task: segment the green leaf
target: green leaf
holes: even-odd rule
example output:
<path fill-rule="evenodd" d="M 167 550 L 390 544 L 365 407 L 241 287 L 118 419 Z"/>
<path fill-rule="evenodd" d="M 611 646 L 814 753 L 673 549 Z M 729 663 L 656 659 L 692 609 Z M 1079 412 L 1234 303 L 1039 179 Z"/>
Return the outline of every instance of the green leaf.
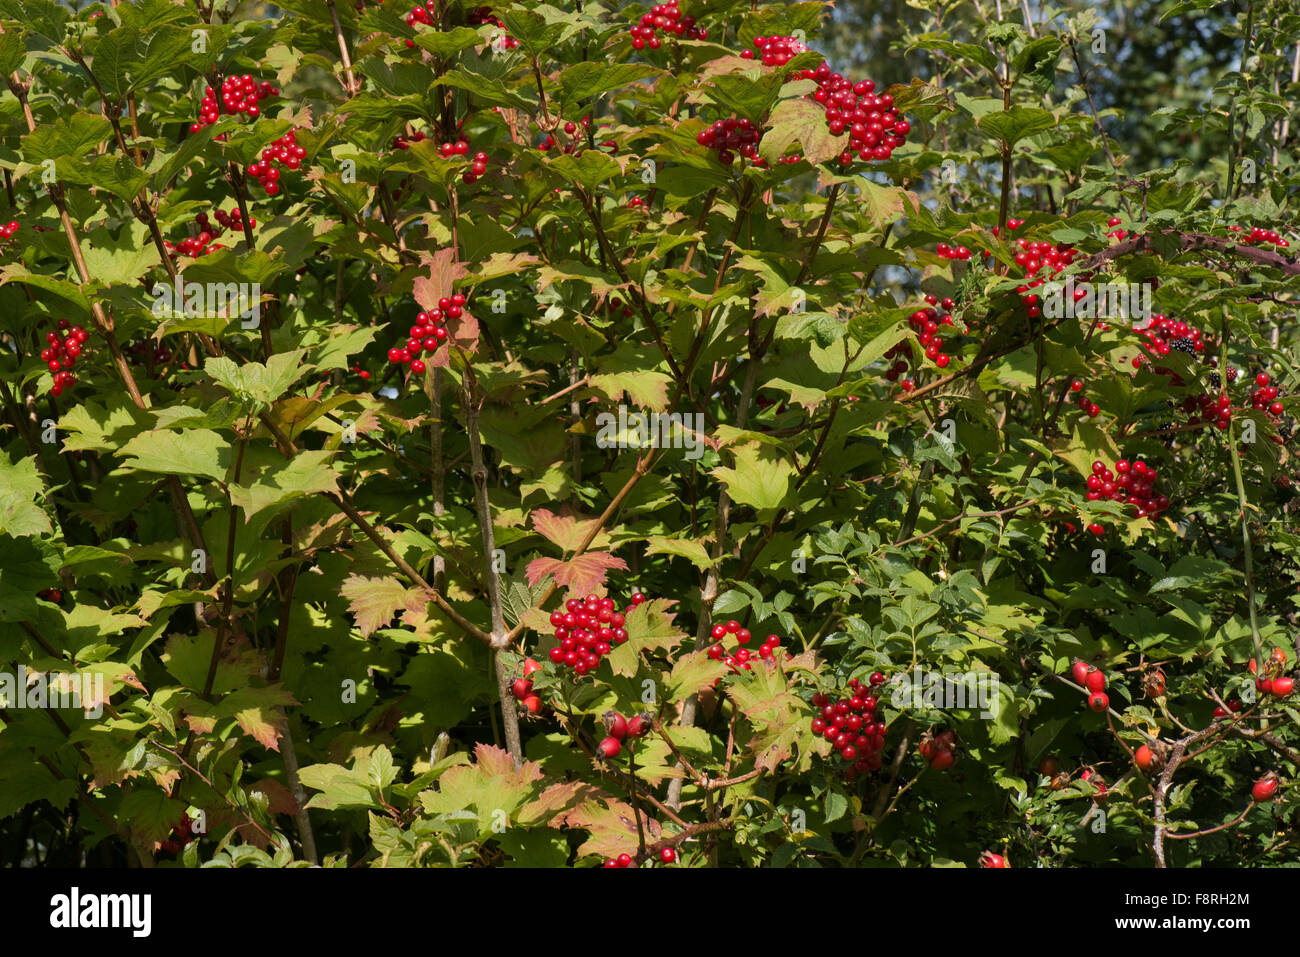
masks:
<path fill-rule="evenodd" d="M 49 518 L 40 506 L 33 501 L 42 498 L 44 489 L 34 458 L 25 458 L 11 464 L 7 456 L 0 455 L 0 533 L 16 537 L 52 534 L 53 529 Z"/>
<path fill-rule="evenodd" d="M 978 128 L 1000 140 L 1009 148 L 1023 138 L 1055 128 L 1057 121 L 1051 113 L 1042 109 L 1013 106 L 1010 110 L 986 114 L 977 120 Z"/>
<path fill-rule="evenodd" d="M 628 640 L 614 648 L 608 659 L 614 674 L 626 677 L 636 674 L 639 664 L 639 653 L 644 651 L 673 649 L 687 636 L 674 625 L 675 615 L 666 610 L 673 603 L 665 599 L 654 599 L 635 607 L 627 614 L 624 626 L 628 633 Z"/>
<path fill-rule="evenodd" d="M 948 54 L 958 61 L 976 65 L 996 74 L 998 66 L 998 56 L 991 50 L 983 46 L 971 43 L 950 41 L 926 37 L 915 44 L 916 48 L 924 49 L 939 50 Z"/>
<path fill-rule="evenodd" d="M 8 76 L 19 68 L 26 56 L 26 50 L 22 33 L 14 30 L 0 35 L 0 75 Z"/>
<path fill-rule="evenodd" d="M 244 511 L 246 523 L 262 511 L 311 494 L 337 491 L 338 474 L 329 464 L 335 453 L 327 450 L 308 450 L 300 452 L 290 459 L 265 472 L 249 485 L 230 485 L 231 503 Z"/>
<path fill-rule="evenodd" d="M 0 0 L 0 19 L 21 24 L 32 34 L 46 40 L 50 46 L 56 47 L 62 43 L 66 34 L 66 25 L 69 18 L 69 11 L 50 0 Z"/>
<path fill-rule="evenodd" d="M 301 363 L 306 350 L 296 350 L 273 355 L 266 364 L 251 361 L 240 364 L 226 357 L 217 357 L 206 359 L 204 370 L 219 384 L 241 401 L 269 405 L 284 395 L 289 386 L 310 370 L 310 366 Z"/>
<path fill-rule="evenodd" d="M 699 568 L 706 569 L 710 567 L 715 563 L 702 543 L 698 541 L 685 539 L 674 539 L 661 536 L 651 536 L 647 541 L 645 554 L 668 554 L 686 558 Z"/>
<path fill-rule="evenodd" d="M 710 659 L 704 649 L 679 657 L 666 679 L 666 686 L 668 701 L 677 702 L 712 686 L 730 671 L 730 667 L 722 662 Z"/>
<path fill-rule="evenodd" d="M 116 453 L 124 460 L 124 468 L 153 473 L 203 477 L 220 480 L 225 478 L 231 462 L 231 447 L 220 434 L 210 430 L 194 429 L 185 431 L 160 430 L 143 433 L 133 438 Z"/>
<path fill-rule="evenodd" d="M 624 64 L 587 61 L 568 67 L 560 74 L 559 81 L 568 102 L 574 103 L 609 92 L 650 77 L 660 75 L 661 71 L 646 64 Z"/>
<path fill-rule="evenodd" d="M 770 127 L 761 139 L 759 153 L 769 164 L 776 165 L 792 143 L 798 142 L 806 161 L 817 165 L 840 155 L 849 139 L 847 132 L 837 136 L 831 134 L 826 121 L 825 107 L 803 98 L 781 100 L 769 119 Z"/>
<path fill-rule="evenodd" d="M 549 162 L 546 168 L 559 174 L 566 180 L 591 192 L 602 183 L 621 174 L 621 170 L 617 162 L 598 150 L 584 150 L 581 156 L 561 155 Z"/>
<path fill-rule="evenodd" d="M 775 105 L 785 78 L 780 71 L 769 74 L 761 75 L 756 79 L 744 74 L 721 75 L 713 78 L 712 84 L 706 88 L 707 94 L 722 107 L 741 117 L 748 118 L 758 123 L 764 120 Z M 823 108 L 823 126 L 825 121 Z"/>
<path fill-rule="evenodd" d="M 463 51 L 485 43 L 484 39 L 478 31 L 468 27 L 458 26 L 449 31 L 417 30 L 413 38 L 416 45 L 440 58 L 452 58 Z"/>
<path fill-rule="evenodd" d="M 42 124 L 35 130 L 22 138 L 23 156 L 29 162 L 39 166 L 44 160 L 68 157 L 77 161 L 113 135 L 111 124 L 103 116 L 86 113 L 75 113 L 69 118 L 60 117 L 52 123 Z M 113 157 L 103 156 L 98 159 L 111 161 Z"/>
<path fill-rule="evenodd" d="M 718 467 L 713 470 L 712 475 L 724 484 L 732 500 L 761 512 L 777 508 L 785 502 L 795 475 L 794 468 L 770 448 L 751 442 L 735 449 L 735 468 Z"/>

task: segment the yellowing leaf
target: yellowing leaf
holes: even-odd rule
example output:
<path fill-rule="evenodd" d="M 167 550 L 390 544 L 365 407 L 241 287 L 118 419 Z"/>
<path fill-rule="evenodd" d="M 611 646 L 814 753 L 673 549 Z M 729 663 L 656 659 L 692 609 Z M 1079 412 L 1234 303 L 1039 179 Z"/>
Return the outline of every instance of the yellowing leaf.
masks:
<path fill-rule="evenodd" d="M 687 636 L 673 624 L 675 615 L 666 611 L 674 603 L 667 599 L 658 598 L 634 607 L 626 616 L 625 627 L 629 636 L 627 641 L 615 647 L 608 659 L 615 675 L 630 676 L 637 672 L 640 651 L 670 649 L 676 646 Z"/>
<path fill-rule="evenodd" d="M 632 854 L 638 851 L 639 841 L 636 814 L 628 803 L 603 795 L 587 801 L 564 815 L 563 821 L 566 826 L 589 831 L 589 839 L 578 848 L 579 856 L 598 855 L 607 858 L 625 853 Z M 662 833 L 661 825 L 654 819 L 642 813 L 642 823 L 647 843 L 658 841 Z"/>
<path fill-rule="evenodd" d="M 353 574 L 343 584 L 339 593 L 349 601 L 349 608 L 363 637 L 368 637 L 375 631 L 391 622 L 397 611 L 423 612 L 430 598 L 422 589 L 407 587 L 394 577 L 368 578 Z"/>
<path fill-rule="evenodd" d="M 673 539 L 662 536 L 651 536 L 647 541 L 646 554 L 668 554 L 686 558 L 699 568 L 706 569 L 712 566 L 714 562 L 704 545 L 698 541 L 686 539 Z"/>
<path fill-rule="evenodd" d="M 534 529 L 544 537 L 561 548 L 562 552 L 569 553 L 576 551 L 590 530 L 599 524 L 599 519 L 580 519 L 571 515 L 557 515 L 545 509 L 537 509 L 530 514 Z M 592 545 L 598 547 L 608 542 L 608 535 L 602 532 L 593 539 Z"/>
<path fill-rule="evenodd" d="M 654 411 L 662 411 L 666 408 L 668 399 L 668 386 L 672 380 L 667 374 L 651 371 L 626 371 L 610 374 L 593 375 L 590 380 L 590 384 L 613 400 L 619 400 L 626 393 L 629 402 L 638 407 Z"/>
<path fill-rule="evenodd" d="M 773 449 L 753 443 L 738 447 L 735 452 L 735 468 L 717 467 L 712 472 L 713 476 L 725 484 L 732 500 L 739 504 L 751 507 L 758 511 L 772 510 L 782 505 L 788 495 L 796 470 Z"/>

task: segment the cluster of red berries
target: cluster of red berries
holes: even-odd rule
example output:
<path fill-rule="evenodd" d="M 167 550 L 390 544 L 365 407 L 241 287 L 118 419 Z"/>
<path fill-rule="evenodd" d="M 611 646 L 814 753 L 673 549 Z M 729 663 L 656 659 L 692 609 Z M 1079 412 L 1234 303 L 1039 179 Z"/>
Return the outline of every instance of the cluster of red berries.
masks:
<path fill-rule="evenodd" d="M 1144 340 L 1144 348 L 1153 358 L 1167 356 L 1173 351 L 1180 351 L 1194 358 L 1204 353 L 1207 346 L 1200 330 L 1183 321 L 1171 319 L 1164 314 L 1156 314 L 1151 316 L 1147 324 L 1136 331 Z M 1135 368 L 1142 366 L 1142 357 L 1134 357 L 1133 364 Z M 1163 374 L 1170 374 L 1168 369 L 1155 368 L 1154 371 Z"/>
<path fill-rule="evenodd" d="M 43 590 L 36 592 L 38 597 L 55 604 L 60 604 L 63 597 L 61 590 L 56 588 L 52 588 Z"/>
<path fill-rule="evenodd" d="M 1014 262 L 1023 269 L 1029 282 L 1017 288 L 1026 307 L 1026 313 L 1031 319 L 1039 316 L 1041 312 L 1037 295 L 1030 290 L 1041 286 L 1053 276 L 1072 263 L 1078 254 L 1077 250 L 1068 244 L 1043 241 L 1033 241 L 1022 238 L 1016 241 L 1020 251 L 1014 255 Z M 1075 289 L 1075 299 L 1082 298 L 1085 294 L 1083 289 Z"/>
<path fill-rule="evenodd" d="M 65 319 L 60 319 L 57 324 L 59 331 L 50 330 L 45 335 L 47 345 L 40 353 L 40 358 L 45 361 L 49 370 L 53 375 L 53 384 L 50 390 L 51 395 L 57 397 L 76 383 L 76 376 L 72 371 L 90 335 L 82 326 L 73 326 Z"/>
<path fill-rule="evenodd" d="M 408 328 L 409 338 L 403 345 L 390 348 L 388 354 L 389 363 L 409 365 L 411 373 L 421 374 L 426 370 L 426 364 L 419 357 L 421 353 L 433 354 L 450 335 L 443 323 L 444 319 L 457 319 L 462 317 L 466 300 L 463 294 L 457 293 L 449 297 L 440 298 L 437 308 L 417 313 L 416 324 Z"/>
<path fill-rule="evenodd" d="M 713 150 L 717 155 L 718 161 L 725 166 L 731 166 L 738 155 L 743 159 L 751 161 L 755 166 L 763 167 L 767 164 L 758 155 L 760 131 L 749 118 L 739 118 L 733 117 L 717 121 L 697 134 L 696 141 L 700 145 Z"/>
<path fill-rule="evenodd" d="M 20 224 L 16 221 L 11 221 L 0 227 L 0 246 L 7 245 L 14 235 L 20 228 Z"/>
<path fill-rule="evenodd" d="M 206 88 L 197 121 L 190 126 L 190 133 L 197 133 L 205 127 L 215 124 L 220 115 L 236 115 L 242 113 L 253 119 L 260 117 L 259 101 L 269 96 L 279 95 L 279 89 L 269 82 L 258 82 L 250 75 L 226 77 L 222 84 L 220 100 L 211 87 Z"/>
<path fill-rule="evenodd" d="M 611 709 L 602 716 L 606 736 L 597 745 L 596 754 L 600 758 L 606 760 L 612 759 L 621 752 L 623 741 L 629 738 L 635 739 L 646 736 L 653 727 L 654 719 L 652 714 L 635 715 L 629 719 Z"/>
<path fill-rule="evenodd" d="M 281 173 L 277 166 L 281 165 L 290 170 L 297 171 L 306 155 L 306 149 L 296 143 L 296 131 L 291 130 L 262 150 L 260 162 L 255 162 L 248 167 L 248 175 L 257 180 L 268 195 L 275 195 L 279 192 Z"/>
<path fill-rule="evenodd" d="M 850 138 L 848 145 L 838 158 L 842 166 L 850 166 L 856 157 L 864 161 L 889 159 L 893 151 L 904 144 L 910 125 L 895 108 L 892 95 L 887 93 L 876 95 L 874 81 L 868 79 L 853 81 L 833 71 L 824 62 L 814 69 L 806 69 L 797 73 L 797 78 L 813 80 L 819 86 L 809 97 L 824 108 L 830 134 L 838 136 L 848 132 Z M 764 55 L 779 41 L 789 41 L 793 38 L 767 38 Z"/>
<path fill-rule="evenodd" d="M 962 245 L 951 245 L 948 243 L 940 242 L 936 248 L 936 253 L 942 258 L 953 260 L 968 261 L 971 257 L 971 251 L 966 247 Z"/>
<path fill-rule="evenodd" d="M 426 134 L 422 131 L 418 131 L 407 137 L 400 135 L 394 137 L 393 144 L 393 148 L 397 150 L 403 150 L 408 149 L 411 143 L 422 142 L 427 138 Z"/>
<path fill-rule="evenodd" d="M 1081 660 L 1076 660 L 1072 666 L 1071 673 L 1076 683 L 1084 687 L 1088 694 L 1087 705 L 1092 711 L 1100 713 L 1109 710 L 1109 699 L 1104 690 L 1107 683 L 1106 675 L 1098 668 Z"/>
<path fill-rule="evenodd" d="M 1241 712 L 1241 702 L 1232 700 L 1227 703 L 1227 708 L 1216 706 L 1213 712 L 1213 717 L 1217 719 L 1229 717 L 1230 714 L 1235 714 Z"/>
<path fill-rule="evenodd" d="M 511 687 L 512 694 L 529 713 L 536 714 L 541 710 L 541 702 L 539 697 L 533 693 L 533 682 L 529 676 L 542 668 L 533 658 L 526 658 L 523 667 L 523 676 L 515 680 Z"/>
<path fill-rule="evenodd" d="M 213 241 L 229 229 L 242 231 L 242 215 L 237 205 L 228 213 L 218 208 L 214 214 L 216 221 L 215 226 L 207 212 L 200 212 L 194 219 L 199 231 L 195 236 L 185 238 L 175 244 L 164 240 L 164 247 L 173 254 L 173 258 L 180 256 L 196 258 L 225 247 Z M 249 223 L 250 228 L 256 227 L 257 221 L 250 216 Z"/>
<path fill-rule="evenodd" d="M 1259 373 L 1255 378 L 1256 387 L 1251 395 L 1252 408 L 1257 411 L 1262 411 L 1275 418 L 1281 416 L 1284 411 L 1284 405 L 1279 399 L 1280 392 L 1278 388 L 1271 384 L 1270 376 L 1266 373 Z"/>
<path fill-rule="evenodd" d="M 166 362 L 171 358 L 171 353 L 161 341 L 152 339 L 130 341 L 123 349 L 128 358 L 128 362 L 133 365 L 153 365 Z M 188 363 L 181 362 L 182 368 L 188 368 Z"/>
<path fill-rule="evenodd" d="M 864 161 L 888 159 L 894 150 L 903 144 L 911 126 L 895 109 L 892 96 L 887 93 L 876 96 L 874 80 L 866 79 L 854 81 L 832 71 L 824 61 L 819 66 L 791 73 L 788 78 L 813 80 L 818 86 L 808 97 L 825 108 L 825 117 L 830 133 L 836 136 L 849 132 L 849 144 L 838 158 L 842 166 L 853 164 L 855 156 Z M 804 42 L 792 36 L 759 36 L 752 42 L 757 51 L 745 50 L 739 55 L 747 59 L 759 58 L 764 65 L 782 67 L 796 56 L 809 50 Z M 798 162 L 797 157 L 784 158 L 782 162 Z"/>
<path fill-rule="evenodd" d="M 1284 248 L 1289 247 L 1289 242 L 1281 237 L 1278 232 L 1258 227 L 1252 227 L 1249 233 L 1240 241 L 1244 244 L 1270 244 L 1279 246 Z M 1242 232 L 1243 228 L 1239 226 L 1229 226 L 1228 229 L 1233 232 Z"/>
<path fill-rule="evenodd" d="M 462 180 L 467 184 L 471 184 L 486 173 L 489 160 L 487 153 L 481 151 L 474 154 L 471 168 L 462 172 Z M 453 142 L 444 143 L 438 148 L 441 156 L 448 157 L 468 155 L 469 147 L 468 141 L 464 139 L 459 139 Z"/>
<path fill-rule="evenodd" d="M 424 6 L 415 6 L 405 16 L 405 23 L 414 29 L 417 23 L 427 26 L 432 26 L 438 13 L 438 5 L 436 0 L 428 0 Z M 413 40 L 406 38 L 405 43 L 408 48 L 414 48 L 415 44 Z"/>
<path fill-rule="evenodd" d="M 783 36 L 761 37 L 754 38 L 753 45 L 758 51 L 758 56 L 765 66 L 784 66 L 798 54 L 809 51 L 809 47 L 802 41 L 794 37 Z M 754 50 L 745 49 L 740 54 L 740 58 L 755 59 Z"/>
<path fill-rule="evenodd" d="M 884 675 L 876 671 L 865 684 L 856 679 L 850 681 L 851 695 L 836 700 L 820 692 L 813 695 L 811 704 L 821 712 L 811 721 L 811 731 L 830 740 L 843 761 L 852 764 L 855 773 L 866 773 L 880 770 L 882 763 L 880 752 L 884 745 L 887 728 L 877 713 L 879 701 L 872 690 L 884 682 Z"/>
<path fill-rule="evenodd" d="M 494 44 L 499 42 L 503 49 L 509 50 L 518 47 L 520 41 L 505 31 L 505 24 L 500 18 L 492 14 L 491 7 L 487 6 L 482 6 L 469 11 L 466 22 L 471 26 L 476 26 L 485 24 L 495 26 L 503 31 L 499 39 L 494 40 Z"/>
<path fill-rule="evenodd" d="M 891 382 L 897 382 L 902 375 L 908 370 L 908 359 L 911 355 L 910 348 L 905 342 L 900 342 L 885 353 L 884 359 L 893 360 L 885 373 L 885 378 Z M 902 392 L 911 392 L 915 387 L 915 381 L 910 378 L 904 378 L 900 384 Z M 913 324 L 914 331 L 917 328 Z"/>
<path fill-rule="evenodd" d="M 1088 501 L 1109 500 L 1136 507 L 1137 518 L 1157 517 L 1169 508 L 1170 498 L 1157 490 L 1158 472 L 1139 459 L 1132 462 L 1120 460 L 1115 463 L 1113 472 L 1102 461 L 1093 461 L 1092 473 L 1087 480 L 1088 490 L 1086 497 Z M 1106 528 L 1098 523 L 1089 524 L 1089 531 L 1098 536 L 1104 534 Z"/>
<path fill-rule="evenodd" d="M 635 866 L 631 855 L 624 853 L 615 858 L 610 858 L 605 861 L 602 868 L 629 868 Z M 674 864 L 677 860 L 677 853 L 673 847 L 663 847 L 659 853 L 659 859 L 664 864 Z"/>
<path fill-rule="evenodd" d="M 1122 221 L 1120 217 L 1113 216 L 1108 219 L 1107 226 L 1111 228 L 1106 234 L 1107 238 L 1111 238 L 1121 242 L 1127 236 L 1127 232 L 1122 229 L 1113 228 L 1119 226 Z"/>
<path fill-rule="evenodd" d="M 1070 383 L 1069 390 L 1080 409 L 1087 417 L 1094 417 L 1100 413 L 1100 407 L 1089 398 L 1084 391 L 1084 385 L 1081 380 L 1075 379 Z"/>
<path fill-rule="evenodd" d="M 363 368 L 358 364 L 354 363 L 350 368 L 353 373 L 363 380 L 369 380 L 371 377 L 371 373 Z"/>
<path fill-rule="evenodd" d="M 638 24 L 631 28 L 632 46 L 637 50 L 648 48 L 654 50 L 659 49 L 661 43 L 658 33 L 663 32 L 690 40 L 703 40 L 707 38 L 707 30 L 696 26 L 696 18 L 688 16 L 683 17 L 678 7 L 678 0 L 668 0 L 670 2 L 654 5 L 648 13 L 642 15 Z"/>
<path fill-rule="evenodd" d="M 951 768 L 956 761 L 955 748 L 955 733 L 950 730 L 945 730 L 936 734 L 923 736 L 918 746 L 918 752 L 923 759 L 927 761 L 932 769 L 940 771 L 945 771 Z"/>
<path fill-rule="evenodd" d="M 168 840 L 161 842 L 160 851 L 174 854 L 182 852 L 183 848 L 195 839 L 195 835 L 193 831 L 193 822 L 187 814 L 183 816 L 181 821 L 172 829 Z"/>
<path fill-rule="evenodd" d="M 1287 666 L 1287 654 L 1280 648 L 1274 648 L 1261 671 L 1252 657 L 1248 664 L 1249 671 L 1256 676 L 1255 687 L 1260 693 L 1277 697 L 1288 697 L 1294 690 L 1294 679 L 1283 674 Z"/>
<path fill-rule="evenodd" d="M 609 318 L 616 318 L 621 315 L 624 318 L 630 318 L 634 313 L 632 306 L 628 303 L 624 302 L 617 297 L 611 297 L 597 307 L 604 310 Z"/>
<path fill-rule="evenodd" d="M 752 636 L 749 630 L 741 626 L 739 622 L 733 620 L 725 623 L 715 625 L 711 633 L 715 643 L 708 650 L 707 655 L 711 660 L 720 661 L 729 666 L 732 672 L 737 673 L 743 670 L 752 670 L 752 653 L 744 646 L 750 643 Z M 774 660 L 774 651 L 782 644 L 778 635 L 769 635 L 760 647 L 758 654 L 759 660 L 770 661 Z M 734 636 L 738 647 L 728 651 L 721 642 L 730 636 Z"/>
<path fill-rule="evenodd" d="M 954 326 L 953 318 L 949 311 L 955 306 L 954 300 L 946 298 L 942 300 L 928 293 L 925 298 L 927 308 L 915 311 L 909 317 L 909 325 L 915 333 L 927 359 L 934 362 L 940 369 L 945 368 L 951 363 L 951 357 L 942 351 L 945 343 L 940 333 L 942 326 Z M 896 361 L 889 371 L 895 373 L 892 382 L 906 367 L 899 368 L 900 363 Z M 908 354 L 905 345 L 902 354 Z"/>
<path fill-rule="evenodd" d="M 622 613 L 618 613 L 613 599 L 590 595 L 584 601 L 575 597 L 568 600 L 563 611 L 557 610 L 551 614 L 550 619 L 557 645 L 549 651 L 549 658 L 557 664 L 571 668 L 574 674 L 580 677 L 595 669 L 603 657 L 611 652 L 614 646 L 627 641 L 628 633 L 624 627 L 626 615 L 635 607 L 646 602 L 645 596 L 638 591 L 631 596 L 631 602 Z"/>
<path fill-rule="evenodd" d="M 590 116 L 585 116 L 579 122 L 565 121 L 563 125 L 564 132 L 568 138 L 564 147 L 564 152 L 575 156 L 581 156 L 585 140 L 577 135 L 580 128 L 585 133 L 590 127 Z M 556 147 L 556 141 L 553 134 L 547 133 L 537 147 L 545 153 Z M 610 140 L 602 143 L 601 147 L 615 151 L 618 144 L 614 141 Z"/>

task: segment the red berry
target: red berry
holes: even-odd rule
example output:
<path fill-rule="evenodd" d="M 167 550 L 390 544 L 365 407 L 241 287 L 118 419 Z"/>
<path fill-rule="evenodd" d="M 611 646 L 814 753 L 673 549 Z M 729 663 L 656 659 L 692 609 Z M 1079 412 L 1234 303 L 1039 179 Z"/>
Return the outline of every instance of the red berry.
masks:
<path fill-rule="evenodd" d="M 605 725 L 607 733 L 614 738 L 621 741 L 625 738 L 628 732 L 628 722 L 622 715 L 612 711 L 606 713 L 604 716 Z"/>
<path fill-rule="evenodd" d="M 941 749 L 934 752 L 930 760 L 930 767 L 939 771 L 944 771 L 952 767 L 955 762 L 955 756 L 951 750 Z"/>
<path fill-rule="evenodd" d="M 1094 670 L 1087 675 L 1084 683 L 1088 690 L 1092 692 L 1102 692 L 1106 686 L 1106 679 L 1104 674 L 1099 670 Z"/>
<path fill-rule="evenodd" d="M 1136 750 L 1134 759 L 1137 767 L 1144 772 L 1150 769 L 1154 760 L 1154 754 L 1151 748 L 1147 745 L 1143 744 Z"/>
<path fill-rule="evenodd" d="M 1255 782 L 1252 788 L 1252 799 L 1256 802 L 1263 802 L 1272 798 L 1276 792 L 1278 787 L 1278 780 L 1277 775 L 1271 772 Z"/>
<path fill-rule="evenodd" d="M 621 750 L 621 743 L 617 737 L 610 736 L 603 739 L 597 746 L 597 755 L 608 760 L 618 755 Z"/>
<path fill-rule="evenodd" d="M 1095 712 L 1104 712 L 1108 710 L 1109 706 L 1109 700 L 1107 695 L 1103 692 L 1095 692 L 1088 697 L 1088 707 Z"/>

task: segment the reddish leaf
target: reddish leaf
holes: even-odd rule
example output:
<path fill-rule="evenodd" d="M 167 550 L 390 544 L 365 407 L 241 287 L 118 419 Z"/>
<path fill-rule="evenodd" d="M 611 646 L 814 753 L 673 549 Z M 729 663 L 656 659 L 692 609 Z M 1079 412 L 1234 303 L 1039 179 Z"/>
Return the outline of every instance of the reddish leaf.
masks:
<path fill-rule="evenodd" d="M 531 515 L 533 527 L 539 533 L 567 553 L 575 552 L 586 536 L 599 523 L 598 519 L 581 519 L 571 515 L 557 515 L 545 509 L 536 509 Z M 595 537 L 592 544 L 598 546 L 608 541 L 608 536 L 603 534 Z"/>
<path fill-rule="evenodd" d="M 577 593 L 586 594 L 603 585 L 608 570 L 626 570 L 628 566 L 623 560 L 607 552 L 587 552 L 568 561 L 563 561 L 551 558 L 538 558 L 527 564 L 526 575 L 530 585 L 534 586 L 548 575 L 553 575 L 558 586 Z"/>

